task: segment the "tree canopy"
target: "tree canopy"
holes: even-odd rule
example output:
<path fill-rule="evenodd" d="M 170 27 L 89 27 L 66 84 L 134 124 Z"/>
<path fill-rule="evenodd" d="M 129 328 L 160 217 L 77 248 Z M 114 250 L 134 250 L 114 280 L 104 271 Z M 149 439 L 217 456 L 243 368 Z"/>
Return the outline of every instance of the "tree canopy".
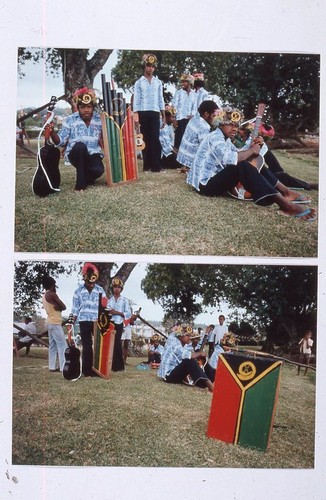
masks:
<path fill-rule="evenodd" d="M 158 60 L 156 73 L 165 85 L 165 99 L 167 103 L 172 99 L 169 85 L 178 83 L 179 76 L 185 72 L 204 72 L 206 81 L 206 89 L 220 97 L 224 103 L 229 103 L 242 109 L 247 119 L 254 117 L 258 102 L 265 102 L 268 106 L 268 119 L 275 129 L 284 132 L 294 132 L 306 129 L 313 131 L 319 126 L 319 83 L 320 57 L 314 54 L 248 53 L 153 51 Z M 117 84 L 125 89 L 132 89 L 136 79 L 143 73 L 140 63 L 143 51 L 119 50 L 118 55 L 118 62 L 112 72 Z"/>
<path fill-rule="evenodd" d="M 181 74 L 185 72 L 204 72 L 207 90 L 221 98 L 224 103 L 229 103 L 242 109 L 247 119 L 254 117 L 258 102 L 265 102 L 268 106 L 268 120 L 278 132 L 284 135 L 304 130 L 315 131 L 319 123 L 319 90 L 320 56 L 316 54 L 274 53 L 252 53 L 153 51 L 149 51 L 125 50 L 118 50 L 118 62 L 111 72 L 117 84 L 126 90 L 132 90 L 134 83 L 142 73 L 141 59 L 144 52 L 152 52 L 157 56 L 158 62 L 156 74 L 164 82 L 165 92 L 165 100 L 168 104 L 172 98 L 171 85 L 177 85 Z M 98 49 L 94 51 L 87 49 L 45 48 L 36 48 L 20 47 L 18 51 L 18 74 L 24 77 L 24 64 L 28 59 L 36 63 L 44 61 L 50 74 L 58 74 L 62 72 L 65 93 L 70 96 L 78 87 L 93 86 L 94 78 L 103 67 L 113 50 L 109 49 Z M 68 96 L 68 102 L 72 102 Z"/>
<path fill-rule="evenodd" d="M 37 63 L 41 61 L 45 62 L 47 70 L 50 74 L 57 74 L 62 73 L 64 88 L 64 92 L 67 96 L 66 100 L 71 104 L 71 96 L 76 90 L 85 86 L 92 88 L 95 77 L 103 67 L 114 49 L 98 49 L 93 53 L 88 49 L 47 48 L 34 49 L 22 47 L 18 49 L 18 73 L 22 78 L 24 75 L 24 63 L 29 60 Z"/>
<path fill-rule="evenodd" d="M 201 266 L 191 265 L 165 264 L 152 264 L 147 267 L 147 272 L 145 277 L 141 283 L 141 288 L 149 299 L 160 304 L 165 312 L 164 320 L 171 318 L 174 320 L 187 321 L 191 321 L 204 310 L 200 300 L 204 290 L 203 286 L 204 282 L 201 272 Z"/>
<path fill-rule="evenodd" d="M 82 263 L 78 263 L 49 261 L 20 261 L 15 262 L 14 277 L 14 314 L 18 317 L 29 315 L 34 315 L 37 309 L 41 304 L 41 293 L 43 289 L 42 284 L 44 276 L 49 275 L 56 279 L 61 275 L 66 274 L 71 275 L 73 271 L 81 269 Z M 99 284 L 103 287 L 107 294 L 111 294 L 110 286 L 112 277 L 118 277 L 126 282 L 137 263 L 124 263 L 120 268 L 114 263 L 94 263 L 99 271 Z"/>
<path fill-rule="evenodd" d="M 142 288 L 147 297 L 161 304 L 166 315 L 178 319 L 191 321 L 208 306 L 217 307 L 223 302 L 227 302 L 237 318 L 239 309 L 241 309 L 242 320 L 249 322 L 252 326 L 275 340 L 287 342 L 294 336 L 301 334 L 304 328 L 316 328 L 317 290 L 317 271 L 316 267 L 300 266 L 272 266 L 262 265 L 256 266 L 220 265 L 151 264 L 147 268 L 147 275 L 142 281 Z"/>

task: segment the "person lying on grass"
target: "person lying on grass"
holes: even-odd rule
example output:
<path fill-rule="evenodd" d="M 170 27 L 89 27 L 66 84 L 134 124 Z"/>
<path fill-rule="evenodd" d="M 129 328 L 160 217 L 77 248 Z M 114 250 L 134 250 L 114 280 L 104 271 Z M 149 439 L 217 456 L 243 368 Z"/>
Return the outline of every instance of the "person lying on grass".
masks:
<path fill-rule="evenodd" d="M 268 168 L 260 171 L 248 161 L 259 155 L 261 145 L 256 143 L 246 150 L 240 152 L 232 142 L 242 121 L 242 115 L 239 110 L 227 106 L 218 111 L 216 118 L 217 129 L 207 135 L 201 143 L 196 153 L 192 168 L 192 177 L 187 180 L 199 193 L 208 196 L 220 196 L 225 194 L 241 183 L 247 191 L 251 193 L 254 203 L 260 206 L 269 206 L 275 203 L 279 206 L 281 214 L 292 217 L 299 218 L 303 220 L 312 221 L 316 219 L 316 210 L 303 207 L 300 205 L 312 201 L 290 189 L 281 183 Z"/>
<path fill-rule="evenodd" d="M 165 346 L 157 376 L 168 383 L 182 383 L 189 377 L 197 387 L 203 388 L 207 387 L 210 392 L 213 392 L 213 384 L 206 374 L 198 364 L 197 359 L 204 358 L 205 354 L 201 351 L 193 352 L 189 349 L 188 344 L 190 340 L 190 331 L 180 326 L 176 331 L 170 334 Z"/>

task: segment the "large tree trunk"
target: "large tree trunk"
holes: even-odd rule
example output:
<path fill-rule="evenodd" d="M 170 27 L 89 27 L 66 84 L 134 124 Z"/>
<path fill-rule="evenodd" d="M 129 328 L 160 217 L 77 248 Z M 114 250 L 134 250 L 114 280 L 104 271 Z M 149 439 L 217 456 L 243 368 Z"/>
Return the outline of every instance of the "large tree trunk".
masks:
<path fill-rule="evenodd" d="M 131 273 L 137 264 L 138 263 L 126 263 L 122 264 L 122 265 L 114 276 L 111 276 L 112 269 L 113 263 L 94 263 L 99 271 L 100 276 L 99 277 L 99 285 L 102 286 L 108 295 L 112 295 L 111 285 L 111 281 L 113 277 L 119 277 L 125 283 L 129 277 Z"/>
<path fill-rule="evenodd" d="M 90 59 L 88 59 L 89 49 L 58 49 L 61 56 L 65 94 L 68 94 L 68 101 L 72 106 L 71 96 L 76 90 L 85 86 L 92 88 L 95 76 L 99 73 L 107 61 L 113 50 L 114 49 L 98 49 Z"/>

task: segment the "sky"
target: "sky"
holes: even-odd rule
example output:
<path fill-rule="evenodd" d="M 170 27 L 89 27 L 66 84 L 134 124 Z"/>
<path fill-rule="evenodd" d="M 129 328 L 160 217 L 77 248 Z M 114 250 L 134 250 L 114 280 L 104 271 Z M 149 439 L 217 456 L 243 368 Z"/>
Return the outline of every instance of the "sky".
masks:
<path fill-rule="evenodd" d="M 141 307 L 141 316 L 148 321 L 162 321 L 164 314 L 162 307 L 158 304 L 148 299 L 142 290 L 140 285 L 141 281 L 146 275 L 146 263 L 138 263 L 131 273 L 125 284 L 122 294 L 131 301 L 133 310 L 139 310 Z M 62 276 L 56 277 L 58 295 L 67 307 L 67 313 L 71 312 L 73 294 L 78 285 L 83 282 L 80 274 L 78 270 L 71 275 Z M 207 312 L 201 314 L 196 317 L 195 323 L 208 325 L 217 323 L 217 316 L 221 313 L 227 316 L 230 311 L 226 303 L 221 310 L 214 308 L 207 308 Z M 44 309 L 40 309 L 41 316 L 45 317 Z M 119 267 L 123 264 L 117 263 Z"/>

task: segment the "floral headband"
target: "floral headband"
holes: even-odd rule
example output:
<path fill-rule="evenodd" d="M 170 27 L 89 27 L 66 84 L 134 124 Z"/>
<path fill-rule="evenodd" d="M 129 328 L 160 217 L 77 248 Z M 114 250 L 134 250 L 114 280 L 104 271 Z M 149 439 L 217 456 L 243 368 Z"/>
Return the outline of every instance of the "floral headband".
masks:
<path fill-rule="evenodd" d="M 185 73 L 180 76 L 180 81 L 183 82 L 181 81 L 186 81 L 190 83 L 192 86 L 194 83 L 194 79 L 193 75 Z"/>
<path fill-rule="evenodd" d="M 112 287 L 118 287 L 123 288 L 124 285 L 122 280 L 120 278 L 116 277 L 114 278 L 113 278 L 111 283 L 112 285 Z"/>
<path fill-rule="evenodd" d="M 232 108 L 229 106 L 222 108 L 218 110 L 214 120 L 217 126 L 218 125 L 229 125 L 231 124 L 240 126 L 243 119 L 243 116 L 241 111 L 236 108 Z"/>
<path fill-rule="evenodd" d="M 86 87 L 83 87 L 75 92 L 73 95 L 73 100 L 74 102 L 77 106 L 82 104 L 86 105 L 90 104 L 94 106 L 96 105 L 97 101 L 96 95 L 95 95 L 94 91 Z"/>
<path fill-rule="evenodd" d="M 98 280 L 99 276 L 99 272 L 96 266 L 90 263 L 85 263 L 82 269 L 82 273 L 84 281 L 86 281 L 92 283 L 96 282 Z"/>
<path fill-rule="evenodd" d="M 153 54 L 144 54 L 142 58 L 142 66 L 147 66 L 145 65 L 150 64 L 156 67 L 157 65 L 157 59 L 155 55 Z"/>

